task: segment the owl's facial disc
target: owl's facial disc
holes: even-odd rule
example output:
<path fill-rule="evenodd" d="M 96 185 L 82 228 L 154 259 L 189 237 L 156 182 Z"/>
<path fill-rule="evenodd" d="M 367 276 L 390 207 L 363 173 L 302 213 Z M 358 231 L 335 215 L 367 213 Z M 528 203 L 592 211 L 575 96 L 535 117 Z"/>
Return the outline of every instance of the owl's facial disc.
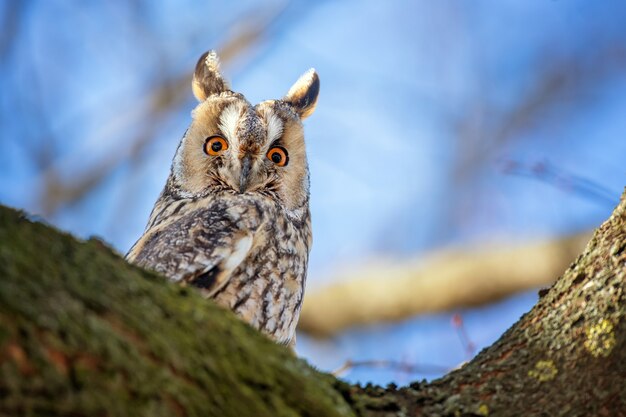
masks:
<path fill-rule="evenodd" d="M 200 196 L 227 189 L 237 193 L 256 194 L 279 201 L 288 210 L 300 209 L 308 200 L 308 170 L 301 119 L 288 103 L 281 100 L 270 100 L 253 106 L 239 94 L 212 97 L 199 104 L 193 113 L 193 121 L 177 151 L 172 168 L 172 180 L 182 196 Z"/>

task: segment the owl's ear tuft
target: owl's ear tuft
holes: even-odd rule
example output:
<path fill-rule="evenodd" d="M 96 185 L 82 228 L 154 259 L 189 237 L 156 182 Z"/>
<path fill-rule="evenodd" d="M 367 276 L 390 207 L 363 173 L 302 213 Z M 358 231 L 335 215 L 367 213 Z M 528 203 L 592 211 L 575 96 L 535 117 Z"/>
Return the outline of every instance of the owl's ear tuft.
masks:
<path fill-rule="evenodd" d="M 314 112 L 316 105 L 320 87 L 320 81 L 315 69 L 312 68 L 302 75 L 290 89 L 283 100 L 292 106 L 301 119 L 304 119 L 309 116 Z"/>
<path fill-rule="evenodd" d="M 229 88 L 227 83 L 222 76 L 219 69 L 219 60 L 215 51 L 211 50 L 204 53 L 199 59 L 196 65 L 192 83 L 192 89 L 195 97 L 200 101 L 206 100 L 209 96 L 223 92 L 228 90 Z"/>

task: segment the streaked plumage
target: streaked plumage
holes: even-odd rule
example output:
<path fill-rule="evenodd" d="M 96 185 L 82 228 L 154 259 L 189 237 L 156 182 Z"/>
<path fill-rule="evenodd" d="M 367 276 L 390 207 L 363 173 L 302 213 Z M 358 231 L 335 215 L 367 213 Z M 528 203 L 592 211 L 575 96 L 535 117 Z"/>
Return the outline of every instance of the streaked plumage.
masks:
<path fill-rule="evenodd" d="M 311 238 L 309 203 L 309 175 L 301 120 L 313 113 L 319 89 L 319 79 L 313 69 L 304 74 L 281 100 L 269 100 L 253 106 L 240 94 L 230 91 L 219 70 L 217 56 L 209 51 L 199 59 L 194 76 L 193 90 L 200 103 L 192 113 L 193 120 L 176 151 L 167 183 L 153 209 L 144 233 L 127 255 L 128 261 L 164 274 L 173 281 L 199 288 L 203 295 L 234 311 L 247 322 L 281 343 L 291 345 L 295 344 L 295 331 L 303 296 Z"/>

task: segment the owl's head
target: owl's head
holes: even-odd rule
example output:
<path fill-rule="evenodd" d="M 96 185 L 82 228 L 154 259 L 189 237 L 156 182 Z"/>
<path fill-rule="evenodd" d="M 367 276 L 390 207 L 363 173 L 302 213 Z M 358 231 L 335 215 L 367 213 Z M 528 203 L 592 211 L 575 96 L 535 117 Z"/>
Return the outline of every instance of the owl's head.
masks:
<path fill-rule="evenodd" d="M 169 185 L 181 197 L 203 196 L 220 191 L 239 193 L 260 193 L 276 199 L 289 209 L 298 209 L 308 202 L 309 181 L 302 120 L 312 114 L 315 108 L 319 90 L 319 78 L 313 68 L 301 76 L 282 99 L 268 100 L 252 106 L 242 94 L 231 91 L 219 70 L 219 63 L 216 55 L 212 50 L 201 56 L 196 66 L 192 84 L 194 95 L 201 102 L 192 112 L 193 120 L 178 148 L 173 162 Z"/>

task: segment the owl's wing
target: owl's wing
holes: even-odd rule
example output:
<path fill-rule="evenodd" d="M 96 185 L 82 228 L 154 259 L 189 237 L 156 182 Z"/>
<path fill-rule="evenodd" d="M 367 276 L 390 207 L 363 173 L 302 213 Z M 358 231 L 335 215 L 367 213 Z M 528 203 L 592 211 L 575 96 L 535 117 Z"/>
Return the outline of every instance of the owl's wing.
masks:
<path fill-rule="evenodd" d="M 252 246 L 253 238 L 253 233 L 238 233 L 227 237 L 221 242 L 228 244 L 207 253 L 202 251 L 194 258 L 193 264 L 189 265 L 186 269 L 179 272 L 174 280 L 179 281 L 184 285 L 191 285 L 195 287 L 200 288 L 204 296 L 211 297 L 217 292 L 222 289 L 232 275 L 233 271 L 240 265 L 247 256 Z"/>
<path fill-rule="evenodd" d="M 253 240 L 259 229 L 261 222 L 259 211 L 252 207 L 233 207 L 227 208 L 211 206 L 184 216 L 163 227 L 147 232 L 131 251 L 127 258 L 130 262 L 166 275 L 171 280 L 200 288 L 204 296 L 210 297 L 225 286 L 235 269 L 246 259 L 253 245 Z"/>

